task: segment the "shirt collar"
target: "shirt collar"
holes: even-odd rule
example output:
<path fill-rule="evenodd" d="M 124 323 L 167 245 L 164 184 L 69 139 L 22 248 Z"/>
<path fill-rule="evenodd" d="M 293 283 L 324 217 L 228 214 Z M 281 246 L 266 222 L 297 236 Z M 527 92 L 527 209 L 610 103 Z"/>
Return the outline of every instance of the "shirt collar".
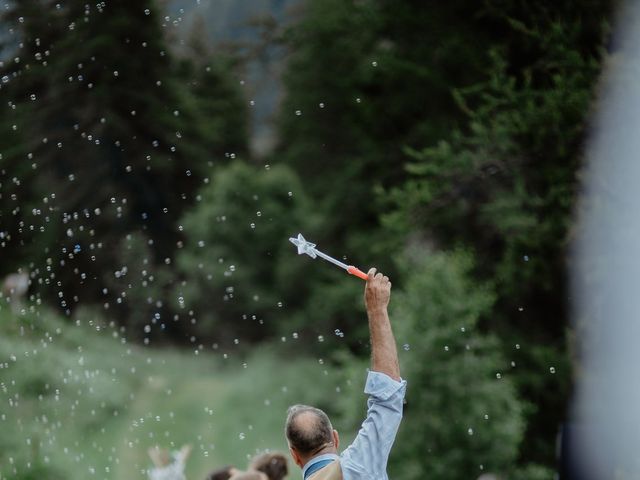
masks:
<path fill-rule="evenodd" d="M 339 455 L 332 453 L 328 453 L 326 454 L 318 455 L 307 462 L 304 466 L 302 470 L 302 474 L 303 480 L 306 478 L 307 472 L 311 469 L 312 472 L 316 471 L 312 467 L 318 463 L 329 460 L 330 461 L 334 461 L 339 459 Z"/>

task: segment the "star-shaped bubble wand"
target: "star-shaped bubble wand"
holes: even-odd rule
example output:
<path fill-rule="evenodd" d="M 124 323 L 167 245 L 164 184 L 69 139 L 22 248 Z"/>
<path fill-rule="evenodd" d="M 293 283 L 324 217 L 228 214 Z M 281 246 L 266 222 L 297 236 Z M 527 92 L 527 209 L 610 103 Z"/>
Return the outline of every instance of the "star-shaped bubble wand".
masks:
<path fill-rule="evenodd" d="M 306 254 L 313 258 L 319 257 L 347 271 L 349 274 L 354 275 L 364 280 L 368 278 L 367 274 L 355 267 L 344 263 L 316 249 L 316 245 L 306 240 L 301 233 L 298 236 L 289 238 L 290 242 L 294 244 L 297 248 L 299 255 Z"/>

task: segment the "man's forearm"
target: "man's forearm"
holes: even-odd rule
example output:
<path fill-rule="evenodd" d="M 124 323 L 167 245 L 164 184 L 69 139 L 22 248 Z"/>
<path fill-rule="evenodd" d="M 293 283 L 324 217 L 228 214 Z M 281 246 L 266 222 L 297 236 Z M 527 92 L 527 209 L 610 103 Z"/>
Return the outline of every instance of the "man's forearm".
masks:
<path fill-rule="evenodd" d="M 368 315 L 372 353 L 371 362 L 372 370 L 383 373 L 397 381 L 400 380 L 399 364 L 396 345 L 391 326 L 387 310 L 386 308 L 370 309 Z"/>

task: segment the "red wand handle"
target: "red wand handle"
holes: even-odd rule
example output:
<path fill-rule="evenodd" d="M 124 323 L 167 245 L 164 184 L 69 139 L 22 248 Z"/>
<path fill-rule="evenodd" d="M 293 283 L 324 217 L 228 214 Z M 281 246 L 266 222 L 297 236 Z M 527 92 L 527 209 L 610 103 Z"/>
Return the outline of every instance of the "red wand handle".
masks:
<path fill-rule="evenodd" d="M 348 266 L 347 271 L 350 274 L 358 277 L 366 281 L 368 279 L 368 275 L 356 267 L 352 266 Z"/>

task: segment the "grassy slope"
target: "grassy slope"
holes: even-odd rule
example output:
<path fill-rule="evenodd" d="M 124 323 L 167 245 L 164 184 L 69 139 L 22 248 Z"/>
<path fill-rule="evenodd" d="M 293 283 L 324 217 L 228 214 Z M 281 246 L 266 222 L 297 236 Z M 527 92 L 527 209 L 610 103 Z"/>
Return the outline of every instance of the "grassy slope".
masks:
<path fill-rule="evenodd" d="M 55 471 L 64 479 L 144 479 L 150 463 L 146 451 L 153 445 L 178 448 L 188 442 L 194 447 L 187 469 L 188 479 L 203 479 L 209 470 L 229 463 L 242 467 L 255 452 L 267 449 L 285 451 L 282 433 L 283 418 L 287 405 L 294 403 L 309 403 L 327 406 L 335 392 L 354 388 L 343 383 L 343 376 L 329 370 L 315 359 L 279 360 L 274 353 L 279 349 L 266 347 L 242 359 L 239 353 L 230 353 L 226 360 L 220 353 L 198 354 L 128 345 L 110 327 L 98 329 L 87 320 L 81 326 L 69 325 L 50 313 L 13 316 L 4 308 L 0 315 L 0 478 L 55 478 Z M 298 473 L 292 468 L 290 479 Z"/>

